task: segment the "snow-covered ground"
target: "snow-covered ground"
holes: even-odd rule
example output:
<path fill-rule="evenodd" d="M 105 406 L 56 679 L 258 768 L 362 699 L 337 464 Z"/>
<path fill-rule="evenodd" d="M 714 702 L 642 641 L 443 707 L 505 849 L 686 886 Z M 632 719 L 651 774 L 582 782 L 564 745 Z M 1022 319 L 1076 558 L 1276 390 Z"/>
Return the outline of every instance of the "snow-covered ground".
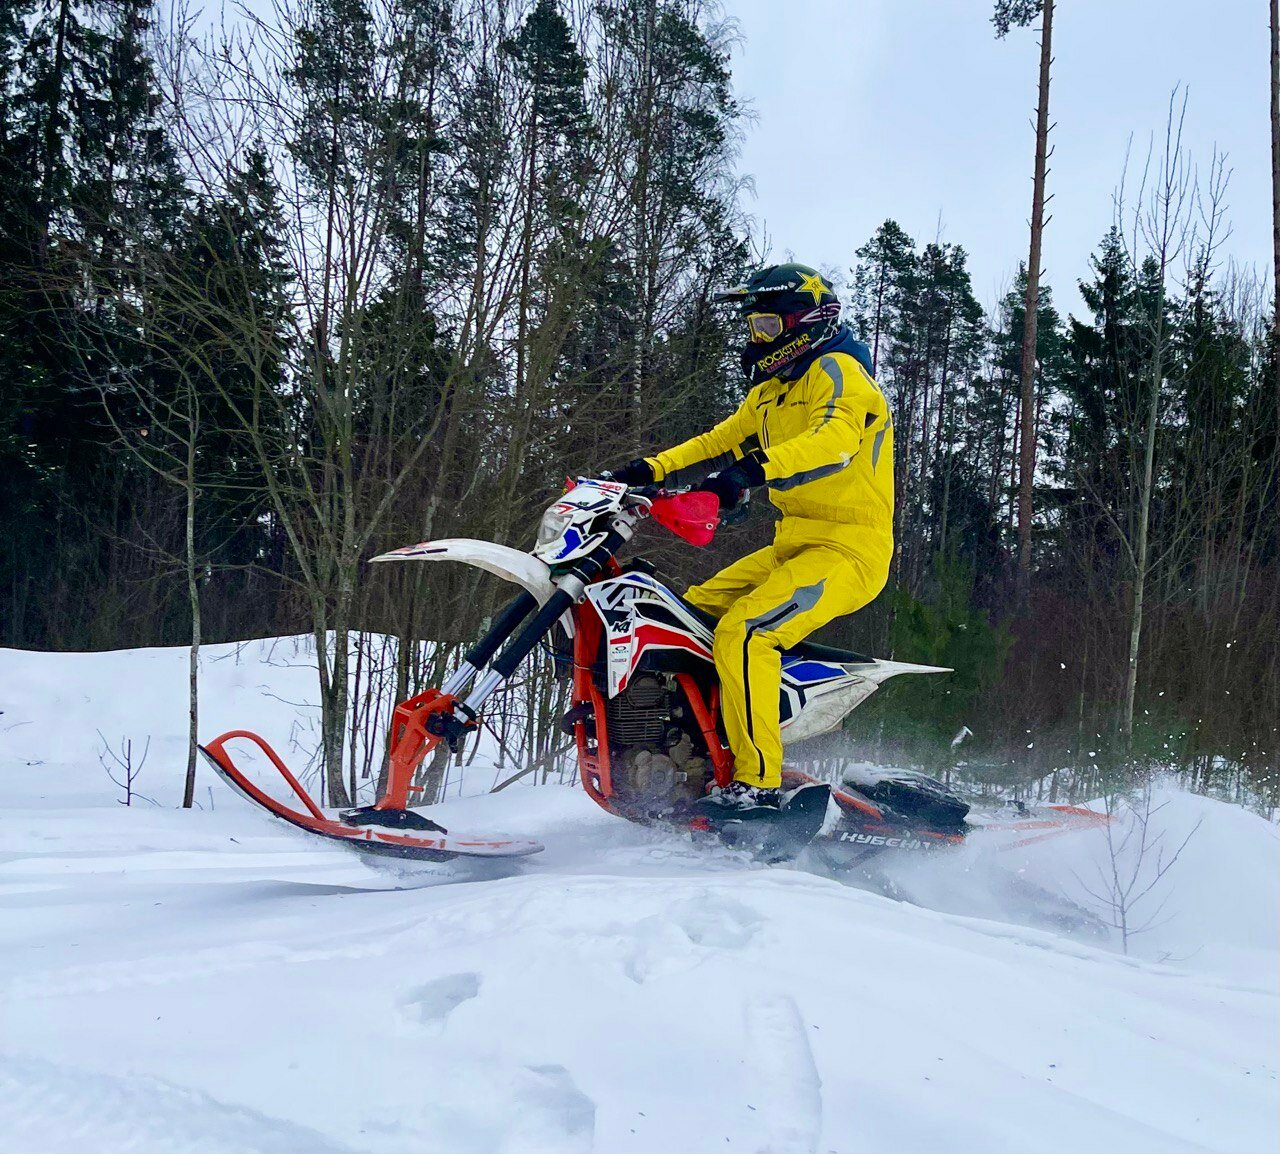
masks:
<path fill-rule="evenodd" d="M 1275 828 L 1247 812 L 1186 794 L 1161 793 L 1151 821 L 1168 855 L 1200 825 L 1137 919 L 1154 923 L 1122 956 L 1116 943 L 1076 941 L 1011 922 L 977 894 L 992 863 L 1086 903 L 1109 859 L 1102 833 L 1079 834 L 999 853 L 997 835 L 977 835 L 947 870 L 909 879 L 934 909 L 905 904 L 790 868 L 765 868 L 608 818 L 575 789 L 544 785 L 452 800 L 441 808 L 445 824 L 538 836 L 547 852 L 489 877 L 449 865 L 396 874 L 272 824 L 202 770 L 198 811 L 175 810 L 183 765 L 185 652 L 150 650 L 92 655 L 0 654 L 0 1153 L 5 1154 L 436 1154 L 698 1154 L 702 1151 L 1069 1154 L 1269 1154 L 1280 1146 L 1277 1059 L 1279 852 Z M 287 641 L 210 650 L 203 663 L 204 734 L 254 727 L 297 760 L 314 744 L 314 674 Z M 148 798 L 126 810 L 98 761 L 101 746 L 132 738 L 135 757 L 150 736 L 150 754 L 135 787 Z M 467 780 L 476 793 L 493 781 L 487 766 Z"/>

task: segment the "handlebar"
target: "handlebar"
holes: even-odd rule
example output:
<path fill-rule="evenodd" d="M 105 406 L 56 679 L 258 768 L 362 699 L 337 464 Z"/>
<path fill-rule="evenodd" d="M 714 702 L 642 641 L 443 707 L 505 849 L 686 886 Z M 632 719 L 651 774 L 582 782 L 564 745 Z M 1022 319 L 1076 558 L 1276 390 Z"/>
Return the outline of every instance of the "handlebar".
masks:
<path fill-rule="evenodd" d="M 650 504 L 654 501 L 698 491 L 692 484 L 669 489 L 660 484 L 653 484 L 628 488 L 628 496 L 638 496 Z M 732 527 L 742 523 L 746 520 L 750 512 L 751 489 L 743 490 L 742 497 L 732 509 L 725 510 L 721 507 L 718 513 L 718 524 L 722 527 Z"/>

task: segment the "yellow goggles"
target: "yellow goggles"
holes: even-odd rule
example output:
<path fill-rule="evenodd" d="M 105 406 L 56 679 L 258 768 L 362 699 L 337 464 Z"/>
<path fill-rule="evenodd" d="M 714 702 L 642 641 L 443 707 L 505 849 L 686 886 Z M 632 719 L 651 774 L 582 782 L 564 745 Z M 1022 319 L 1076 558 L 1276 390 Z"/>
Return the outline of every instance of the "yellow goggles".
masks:
<path fill-rule="evenodd" d="M 767 343 L 777 339 L 782 335 L 785 326 L 784 319 L 781 315 L 768 313 L 752 313 L 747 315 L 747 320 L 750 333 L 750 338 L 753 343 Z"/>

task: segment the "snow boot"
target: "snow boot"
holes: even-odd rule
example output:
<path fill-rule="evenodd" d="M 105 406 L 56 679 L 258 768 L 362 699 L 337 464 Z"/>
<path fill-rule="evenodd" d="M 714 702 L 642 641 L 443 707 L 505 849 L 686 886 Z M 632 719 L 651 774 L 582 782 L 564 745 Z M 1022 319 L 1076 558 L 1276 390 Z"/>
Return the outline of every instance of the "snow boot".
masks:
<path fill-rule="evenodd" d="M 701 799 L 696 806 L 700 828 L 727 846 L 747 852 L 762 862 L 775 863 L 793 858 L 815 837 L 824 821 L 830 787 L 824 783 L 812 783 L 791 791 L 761 790 L 746 783 L 734 782 Z"/>
<path fill-rule="evenodd" d="M 702 799 L 700 804 L 707 807 L 714 806 L 725 811 L 744 811 L 762 808 L 768 808 L 776 811 L 780 809 L 782 802 L 782 789 L 769 789 L 755 786 L 743 781 L 735 780 L 724 787 L 714 786 L 708 795 Z"/>

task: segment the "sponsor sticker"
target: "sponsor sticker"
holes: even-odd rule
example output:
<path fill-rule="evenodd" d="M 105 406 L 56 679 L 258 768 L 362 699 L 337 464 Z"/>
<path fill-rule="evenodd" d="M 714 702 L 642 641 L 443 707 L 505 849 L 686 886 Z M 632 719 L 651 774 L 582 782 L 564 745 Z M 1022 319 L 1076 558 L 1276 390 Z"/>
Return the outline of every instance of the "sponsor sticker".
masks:
<path fill-rule="evenodd" d="M 928 840 L 910 837 L 875 835 L 858 832 L 845 831 L 840 834 L 838 840 L 855 844 L 899 848 L 907 850 L 930 850 L 937 848 L 937 844 Z"/>

